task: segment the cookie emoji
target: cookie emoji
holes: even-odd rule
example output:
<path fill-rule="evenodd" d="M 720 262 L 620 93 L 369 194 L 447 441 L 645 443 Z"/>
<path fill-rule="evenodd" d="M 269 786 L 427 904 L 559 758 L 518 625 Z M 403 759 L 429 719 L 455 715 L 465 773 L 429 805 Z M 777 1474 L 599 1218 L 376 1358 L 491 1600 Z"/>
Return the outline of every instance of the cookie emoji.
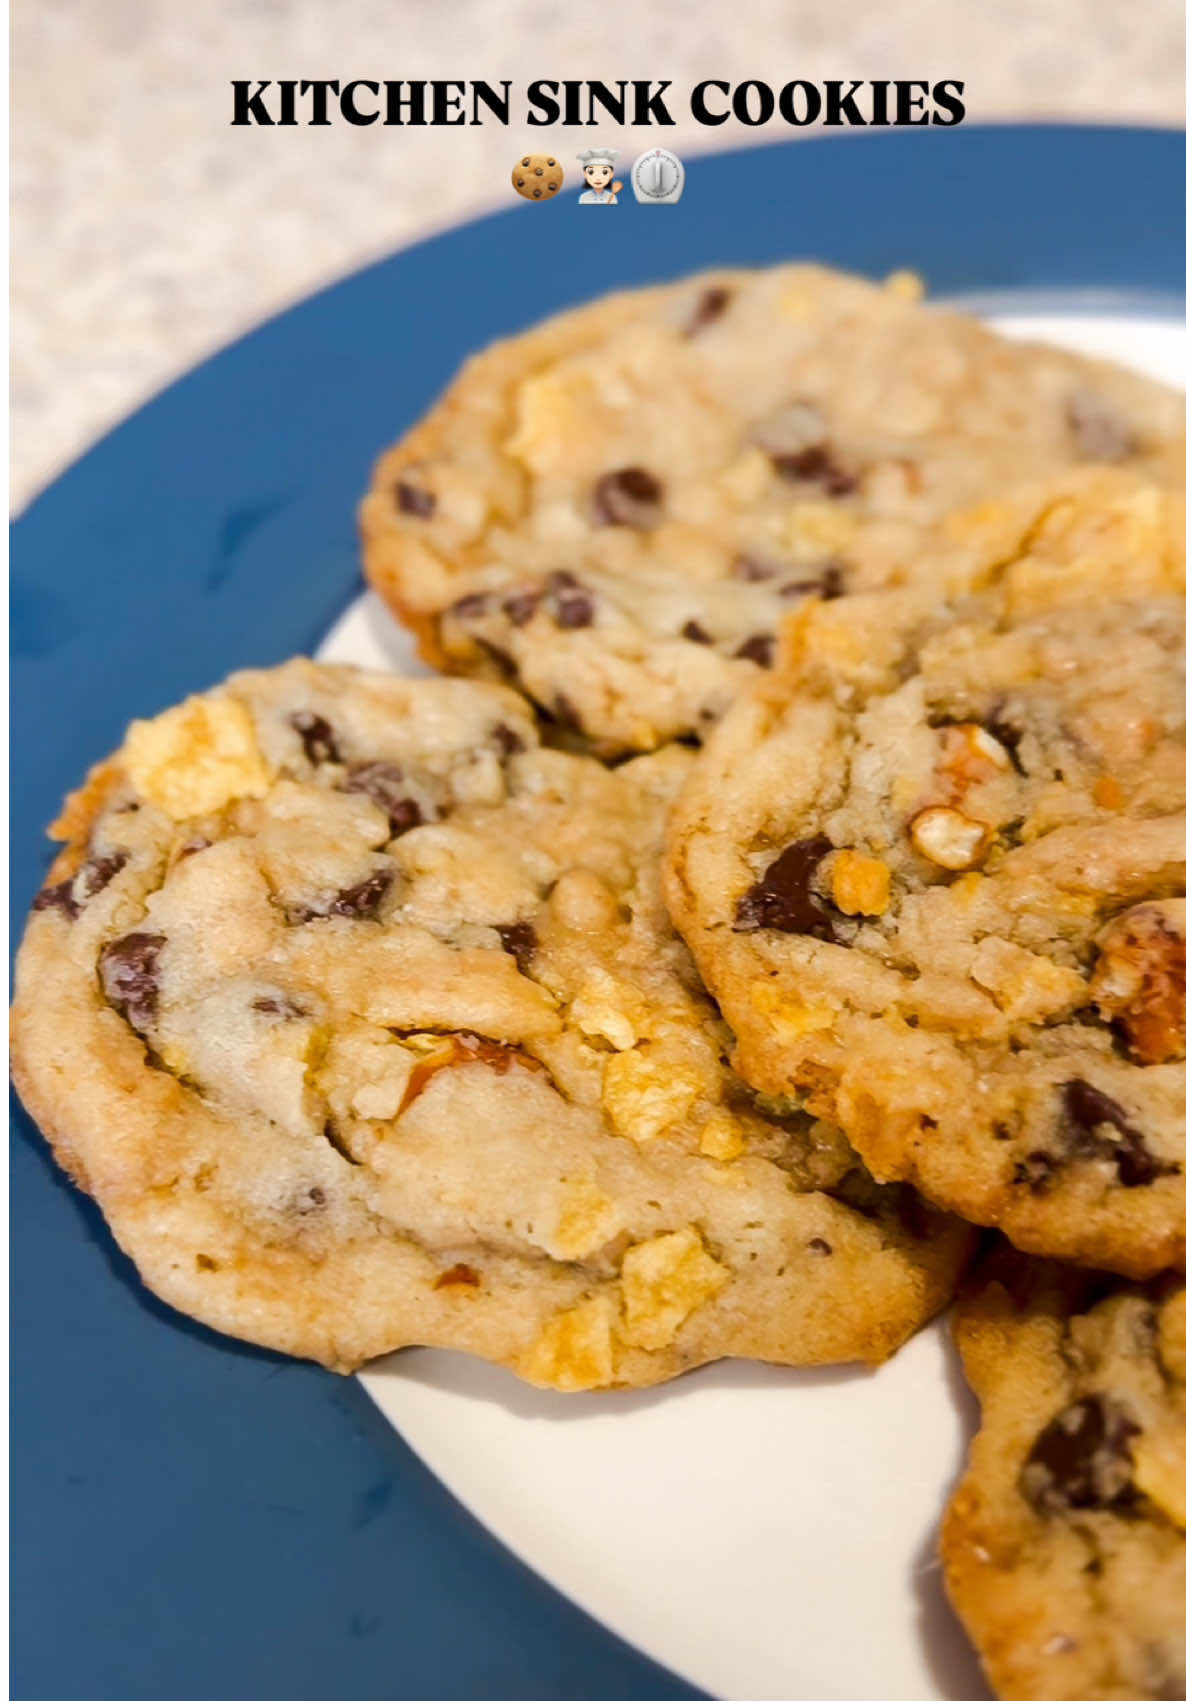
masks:
<path fill-rule="evenodd" d="M 724 719 L 696 767 L 671 824 L 666 891 L 673 916 L 737 1040 L 736 1067 L 756 1089 L 794 1097 L 840 1126 L 880 1181 L 910 1181 L 937 1204 L 1004 1232 L 1022 1249 L 1144 1277 L 1167 1267 L 1186 1269 L 1186 499 L 1115 473 L 1057 484 L 967 517 L 966 538 L 984 528 L 986 541 L 955 559 L 980 561 L 992 584 L 946 605 L 921 588 L 809 604 L 788 622 L 775 671 Z"/>
<path fill-rule="evenodd" d="M 679 746 L 610 770 L 590 758 L 543 748 L 523 700 L 484 682 L 401 679 L 302 662 L 246 674 L 130 730 L 123 746 L 69 803 L 56 831 L 67 842 L 33 911 L 19 959 L 12 1060 L 20 1092 L 74 1179 L 97 1198 L 114 1233 L 155 1293 L 215 1328 L 344 1370 L 407 1343 L 443 1344 L 501 1362 L 537 1384 L 565 1389 L 646 1385 L 726 1354 L 799 1364 L 885 1358 L 945 1302 L 968 1249 L 968 1231 L 901 1188 L 878 1188 L 836 1130 L 749 1091 L 725 1063 L 726 1034 L 661 906 L 658 873 L 663 819 L 693 757 Z"/>
<path fill-rule="evenodd" d="M 701 737 L 772 658 L 779 620 L 810 593 L 832 598 L 909 581 L 928 530 L 953 508 L 993 497 L 1010 482 L 1087 461 L 1130 466 L 1165 482 L 1186 483 L 1186 399 L 1150 381 L 1077 355 L 1003 339 L 968 317 L 920 302 L 918 281 L 899 273 L 882 286 L 810 265 L 711 274 L 664 287 L 610 296 L 539 326 L 470 360 L 433 413 L 380 460 L 360 514 L 366 570 L 375 588 L 418 636 L 425 658 L 448 671 L 510 680 L 603 755 L 656 747 L 674 737 Z"/>
<path fill-rule="evenodd" d="M 549 199 L 557 193 L 563 185 L 564 175 L 563 168 L 554 157 L 540 154 L 531 154 L 520 158 L 512 169 L 511 180 L 516 192 L 525 199 L 536 201 Z"/>
<path fill-rule="evenodd" d="M 1186 1694 L 1186 1291 L 1179 1280 L 1145 1288 L 1118 1287 L 1014 1255 L 992 1260 L 958 1309 L 956 1336 L 965 1371 L 981 1403 L 981 1424 L 967 1469 L 946 1512 L 941 1544 L 947 1590 L 977 1649 L 1000 1701 L 1136 1701 Z"/>

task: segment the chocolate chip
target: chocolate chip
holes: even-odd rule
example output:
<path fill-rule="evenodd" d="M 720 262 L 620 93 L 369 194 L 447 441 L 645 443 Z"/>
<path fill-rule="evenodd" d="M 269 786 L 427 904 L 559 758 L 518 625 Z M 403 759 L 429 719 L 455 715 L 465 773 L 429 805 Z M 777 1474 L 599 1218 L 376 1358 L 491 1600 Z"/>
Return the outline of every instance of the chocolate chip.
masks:
<path fill-rule="evenodd" d="M 315 766 L 328 762 L 339 763 L 341 758 L 333 730 L 328 722 L 318 714 L 302 710 L 289 716 L 290 725 L 299 733 L 308 761 Z"/>
<path fill-rule="evenodd" d="M 77 902 L 82 905 L 103 890 L 128 861 L 128 852 L 119 851 L 106 856 L 91 857 L 80 869 L 75 882 Z"/>
<path fill-rule="evenodd" d="M 594 620 L 594 601 L 592 596 L 569 572 L 559 571 L 550 575 L 549 585 L 556 624 L 563 629 L 576 629 L 590 626 Z"/>
<path fill-rule="evenodd" d="M 474 618 L 482 615 L 488 611 L 490 598 L 485 594 L 481 593 L 473 593 L 465 595 L 452 604 L 449 613 L 461 619 Z"/>
<path fill-rule="evenodd" d="M 1130 1441 L 1141 1430 L 1118 1403 L 1106 1395 L 1090 1395 L 1069 1405 L 1045 1426 L 1031 1449 L 1020 1475 L 1021 1493 L 1035 1511 L 1047 1517 L 1073 1510 L 1114 1510 L 1126 1508 L 1134 1498 Z"/>
<path fill-rule="evenodd" d="M 298 1214 L 305 1215 L 322 1209 L 326 1202 L 326 1195 L 322 1187 L 318 1185 L 313 1185 L 305 1192 L 298 1196 L 295 1205 Z"/>
<path fill-rule="evenodd" d="M 177 854 L 178 861 L 199 853 L 205 849 L 210 848 L 211 840 L 199 836 L 191 839 L 181 846 Z"/>
<path fill-rule="evenodd" d="M 814 1237 L 806 1243 L 805 1251 L 810 1255 L 821 1257 L 831 1256 L 833 1249 L 826 1239 L 819 1237 Z"/>
<path fill-rule="evenodd" d="M 531 923 L 523 921 L 499 925 L 495 929 L 499 935 L 504 950 L 513 956 L 520 971 L 525 972 L 538 944 L 536 932 Z"/>
<path fill-rule="evenodd" d="M 594 520 L 598 524 L 631 526 L 637 528 L 647 528 L 658 523 L 663 496 L 663 487 L 660 481 L 641 466 L 629 466 L 606 473 L 598 480 L 594 488 L 592 500 Z"/>
<path fill-rule="evenodd" d="M 107 1001 L 139 1032 L 152 1025 L 157 1010 L 159 989 L 157 978 L 159 954 L 165 943 L 164 935 L 143 932 L 133 932 L 103 948 L 98 963 L 100 979 Z"/>
<path fill-rule="evenodd" d="M 695 335 L 721 316 L 732 297 L 732 290 L 723 286 L 710 286 L 702 292 L 696 304 L 685 334 L 689 336 Z"/>
<path fill-rule="evenodd" d="M 35 912 L 58 908 L 69 920 L 76 919 L 80 909 L 73 896 L 73 879 L 67 879 L 41 889 L 34 898 L 32 908 Z"/>
<path fill-rule="evenodd" d="M 681 627 L 681 636 L 689 641 L 708 646 L 713 641 L 711 637 L 697 621 L 690 619 Z"/>
<path fill-rule="evenodd" d="M 205 1272 L 216 1271 L 219 1267 L 217 1261 L 208 1255 L 199 1252 L 195 1257 L 195 1263 L 197 1268 Z"/>
<path fill-rule="evenodd" d="M 419 518 L 427 519 L 434 513 L 436 505 L 436 497 L 422 487 L 401 480 L 397 483 L 395 492 L 397 505 L 400 512 Z"/>
<path fill-rule="evenodd" d="M 375 761 L 352 766 L 342 787 L 343 791 L 362 794 L 370 798 L 387 816 L 391 837 L 396 838 L 422 823 L 421 807 L 415 799 L 407 795 L 402 768 L 393 762 Z"/>
<path fill-rule="evenodd" d="M 1125 1187 L 1149 1186 L 1160 1177 L 1179 1173 L 1180 1165 L 1159 1159 L 1150 1149 L 1143 1134 L 1130 1123 L 1122 1107 L 1088 1081 L 1076 1078 L 1063 1083 L 1061 1091 L 1063 1112 L 1070 1129 L 1073 1153 L 1077 1156 L 1108 1159 L 1115 1162 L 1118 1180 Z"/>
<path fill-rule="evenodd" d="M 481 1274 L 468 1264 L 458 1263 L 441 1273 L 434 1282 L 434 1289 L 441 1290 L 456 1287 L 475 1289 L 481 1287 Z"/>
<path fill-rule="evenodd" d="M 1130 425 L 1102 398 L 1090 391 L 1078 391 L 1068 399 L 1066 414 L 1068 425 L 1078 453 L 1085 459 L 1098 462 L 1118 463 L 1130 459 L 1140 451 L 1139 440 Z"/>
<path fill-rule="evenodd" d="M 775 575 L 776 568 L 745 554 L 736 557 L 732 562 L 731 571 L 733 576 L 745 582 L 760 582 L 772 579 Z"/>
<path fill-rule="evenodd" d="M 327 1120 L 322 1129 L 323 1136 L 336 1152 L 348 1162 L 356 1167 L 360 1165 L 361 1160 L 355 1157 L 345 1142 L 332 1120 Z"/>
<path fill-rule="evenodd" d="M 503 609 L 513 626 L 518 628 L 528 623 L 534 615 L 542 598 L 542 592 L 538 590 L 516 592 L 503 600 Z"/>
<path fill-rule="evenodd" d="M 273 1015 L 284 1020 L 293 1020 L 307 1014 L 302 1008 L 284 995 L 264 995 L 253 1000 L 251 1008 L 260 1014 Z"/>
<path fill-rule="evenodd" d="M 817 595 L 823 600 L 834 600 L 844 594 L 844 569 L 837 563 L 829 563 L 815 576 L 805 579 L 786 582 L 779 587 L 778 594 L 782 597 Z"/>
<path fill-rule="evenodd" d="M 832 919 L 836 912 L 812 888 L 811 883 L 820 863 L 835 848 L 826 836 L 818 835 L 790 845 L 772 862 L 763 875 L 740 900 L 737 907 L 734 932 L 747 932 L 769 929 L 785 933 L 806 935 L 830 942 L 837 942 Z"/>
<path fill-rule="evenodd" d="M 737 659 L 746 659 L 754 662 L 761 667 L 768 668 L 772 666 L 776 650 L 776 639 L 772 633 L 759 633 L 750 637 L 734 652 Z"/>
<path fill-rule="evenodd" d="M 330 904 L 327 914 L 350 919 L 374 919 L 392 883 L 394 872 L 390 869 L 380 869 L 354 886 L 340 891 Z"/>
<path fill-rule="evenodd" d="M 558 602 L 556 613 L 556 624 L 563 629 L 577 629 L 592 626 L 594 619 L 594 605 L 592 599 L 587 595 L 565 597 Z"/>
<path fill-rule="evenodd" d="M 821 486 L 826 495 L 839 497 L 850 493 L 857 487 L 857 477 L 837 462 L 826 444 L 813 444 L 800 450 L 788 453 L 777 453 L 771 457 L 778 476 L 793 482 L 804 482 Z"/>

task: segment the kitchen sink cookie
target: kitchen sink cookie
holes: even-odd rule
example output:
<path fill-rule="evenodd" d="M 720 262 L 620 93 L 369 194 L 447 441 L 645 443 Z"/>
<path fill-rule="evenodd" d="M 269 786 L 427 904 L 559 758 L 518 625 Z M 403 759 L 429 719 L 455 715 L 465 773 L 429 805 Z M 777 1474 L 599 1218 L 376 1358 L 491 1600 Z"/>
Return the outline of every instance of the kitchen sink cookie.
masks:
<path fill-rule="evenodd" d="M 941 1542 L 947 1588 L 1002 1701 L 1165 1701 L 1186 1693 L 1186 1290 L 1180 1281 L 1100 1292 L 1101 1282 L 1011 1255 L 988 1265 L 983 1282 L 960 1308 L 955 1332 L 967 1375 L 981 1403 L 981 1425 L 966 1472 L 947 1509 Z"/>
<path fill-rule="evenodd" d="M 566 1389 L 649 1384 L 724 1354 L 801 1364 L 886 1357 L 946 1300 L 970 1237 L 904 1188 L 877 1188 L 837 1131 L 745 1088 L 724 1062 L 727 1036 L 662 908 L 658 887 L 661 824 L 692 756 L 678 746 L 609 771 L 591 758 L 543 749 L 523 699 L 485 682 L 400 679 L 301 662 L 245 674 L 129 730 L 124 745 L 69 802 L 56 833 L 67 841 L 32 912 L 18 965 L 12 1051 L 18 1088 L 66 1169 L 97 1201 L 148 1285 L 171 1304 L 226 1332 L 344 1369 L 407 1343 L 441 1343 L 504 1363 L 535 1383 Z"/>
<path fill-rule="evenodd" d="M 670 909 L 737 1039 L 735 1067 L 758 1090 L 790 1096 L 841 1126 L 879 1180 L 911 1181 L 934 1201 L 980 1224 L 1000 1226 L 1022 1248 L 1140 1276 L 1186 1264 L 1186 604 L 1181 499 L 1150 488 L 1141 501 L 1106 484 L 1067 500 L 1053 493 L 1026 535 L 969 596 L 940 607 L 921 589 L 809 604 L 789 620 L 778 670 L 732 709 L 700 759 L 672 820 L 666 883 Z"/>
<path fill-rule="evenodd" d="M 1186 397 L 1117 368 L 1053 349 L 1007 341 L 968 317 L 918 303 L 918 281 L 900 273 L 881 286 L 810 265 L 710 274 L 662 287 L 608 297 L 549 321 L 472 359 L 428 417 L 379 461 L 360 515 L 366 571 L 375 588 L 418 636 L 425 659 L 449 671 L 507 679 L 603 755 L 653 748 L 674 737 L 700 736 L 772 658 L 778 621 L 809 593 L 831 598 L 909 579 L 920 536 L 944 514 L 1019 479 L 1083 462 L 1126 464 L 1166 482 L 1186 484 Z"/>

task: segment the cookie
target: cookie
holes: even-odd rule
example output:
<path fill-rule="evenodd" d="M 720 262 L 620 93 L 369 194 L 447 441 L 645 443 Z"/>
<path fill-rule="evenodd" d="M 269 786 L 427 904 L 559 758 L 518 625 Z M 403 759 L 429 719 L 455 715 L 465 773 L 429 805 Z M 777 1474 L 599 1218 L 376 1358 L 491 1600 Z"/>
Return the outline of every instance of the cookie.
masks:
<path fill-rule="evenodd" d="M 948 1593 L 980 1653 L 986 1673 L 1002 1701 L 1162 1701 L 1186 1694 L 1186 1290 L 1180 1281 L 1100 1292 L 1099 1282 L 1014 1256 L 990 1264 L 979 1287 L 959 1308 L 956 1336 L 967 1375 L 981 1403 L 981 1424 L 967 1470 L 946 1512 L 941 1545 Z"/>
<path fill-rule="evenodd" d="M 519 158 L 512 169 L 511 180 L 516 192 L 525 199 L 537 201 L 549 199 L 557 193 L 563 185 L 564 175 L 563 168 L 554 157 L 542 154 L 532 154 Z"/>
<path fill-rule="evenodd" d="M 789 619 L 778 669 L 726 717 L 697 764 L 672 821 L 666 883 L 670 909 L 737 1039 L 735 1066 L 759 1090 L 788 1095 L 840 1125 L 880 1181 L 910 1181 L 932 1200 L 979 1224 L 1001 1227 L 1020 1248 L 1141 1276 L 1186 1263 L 1186 549 L 1184 499 L 1104 474 L 994 505 L 984 522 L 995 541 L 1034 510 L 1010 556 L 971 547 L 975 517 L 965 517 L 962 563 L 983 559 L 975 590 L 943 605 L 919 589 L 810 604 Z"/>
<path fill-rule="evenodd" d="M 902 1188 L 877 1189 L 837 1131 L 747 1090 L 723 1061 L 728 1038 L 660 904 L 659 853 L 664 815 L 693 758 L 678 746 L 609 770 L 591 758 L 543 748 L 523 700 L 485 682 L 398 679 L 301 662 L 246 674 L 130 730 L 122 749 L 69 802 L 56 834 L 67 841 L 33 910 L 18 962 L 12 1057 L 19 1091 L 75 1180 L 94 1196 L 149 1287 L 170 1303 L 221 1330 L 343 1369 L 407 1343 L 445 1344 L 500 1361 L 536 1383 L 566 1389 L 651 1383 L 723 1354 L 800 1364 L 886 1357 L 946 1300 L 969 1236 Z"/>
<path fill-rule="evenodd" d="M 1069 353 L 1006 341 L 971 319 L 917 302 L 918 281 L 900 274 L 881 287 L 811 265 L 703 275 L 671 286 L 611 296 L 547 322 L 472 359 L 427 419 L 380 460 L 360 514 L 366 570 L 374 587 L 417 634 L 426 659 L 448 671 L 508 679 L 603 755 L 653 748 L 674 737 L 699 737 L 771 659 L 779 620 L 809 593 L 831 597 L 909 580 L 921 533 L 948 511 L 994 493 L 1008 482 L 1085 461 L 1128 464 L 1167 482 L 1186 483 L 1186 398 L 1139 377 Z"/>

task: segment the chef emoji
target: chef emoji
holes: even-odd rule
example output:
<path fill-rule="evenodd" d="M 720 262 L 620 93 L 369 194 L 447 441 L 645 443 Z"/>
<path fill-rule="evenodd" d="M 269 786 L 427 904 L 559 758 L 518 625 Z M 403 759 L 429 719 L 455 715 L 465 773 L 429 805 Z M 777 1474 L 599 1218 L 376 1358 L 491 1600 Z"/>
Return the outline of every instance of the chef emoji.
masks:
<path fill-rule="evenodd" d="M 620 181 L 613 180 L 613 164 L 617 156 L 617 150 L 601 147 L 586 150 L 576 155 L 582 167 L 586 188 L 579 197 L 580 204 L 606 205 L 616 205 L 623 185 Z"/>

